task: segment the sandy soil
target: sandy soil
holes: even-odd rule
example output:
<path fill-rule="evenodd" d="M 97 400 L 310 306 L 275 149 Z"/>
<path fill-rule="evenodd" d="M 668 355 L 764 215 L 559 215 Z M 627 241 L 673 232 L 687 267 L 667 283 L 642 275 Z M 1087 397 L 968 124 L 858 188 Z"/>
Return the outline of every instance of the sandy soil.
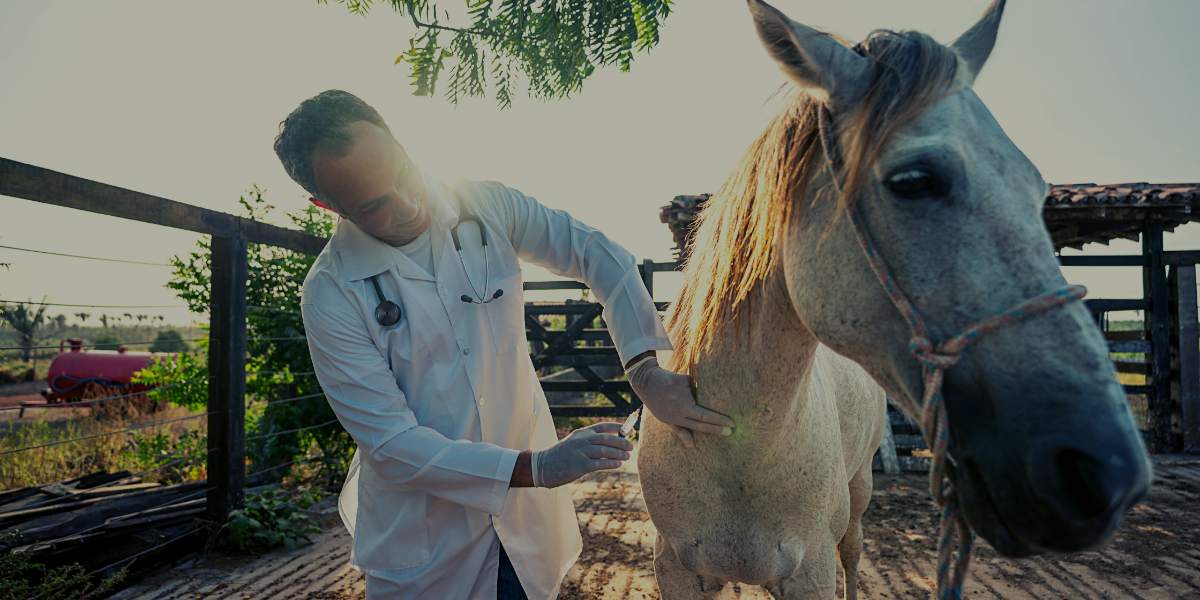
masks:
<path fill-rule="evenodd" d="M 1069 556 L 1018 561 L 1001 559 L 985 545 L 978 553 L 967 586 L 966 599 L 1110 598 L 1115 599 L 1200 599 L 1200 458 L 1158 458 L 1156 484 L 1147 501 L 1135 508 L 1111 544 L 1102 550 Z M 350 543 L 335 514 L 325 513 L 327 528 L 311 546 L 250 559 L 224 557 L 192 558 L 120 593 L 117 598 L 147 600 L 194 598 L 264 598 L 363 599 L 362 576 L 347 565 Z M 584 553 L 565 581 L 560 600 L 622 599 L 653 600 L 660 598 L 652 573 L 654 530 L 645 510 L 635 472 L 619 471 L 595 475 L 572 485 L 584 540 Z M 928 599 L 934 571 L 936 512 L 928 497 L 923 475 L 911 474 L 879 478 L 866 522 L 866 555 L 861 566 L 860 599 Z M 757 587 L 728 585 L 720 598 L 770 598 Z"/>

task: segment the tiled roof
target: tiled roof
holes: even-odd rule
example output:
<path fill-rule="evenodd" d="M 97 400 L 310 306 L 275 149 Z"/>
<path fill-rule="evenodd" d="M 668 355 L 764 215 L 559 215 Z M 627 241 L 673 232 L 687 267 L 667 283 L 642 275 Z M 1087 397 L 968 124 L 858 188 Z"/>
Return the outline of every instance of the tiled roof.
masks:
<path fill-rule="evenodd" d="M 1107 243 L 1116 238 L 1135 239 L 1147 221 L 1158 221 L 1169 231 L 1186 222 L 1200 219 L 1200 183 L 1159 184 L 1140 182 L 1102 185 L 1092 183 L 1053 185 L 1046 199 L 1044 216 L 1056 247 L 1079 247 L 1092 242 Z M 660 218 L 672 231 L 676 246 L 676 258 L 680 257 L 691 226 L 710 194 L 677 196 L 660 211 Z"/>
<path fill-rule="evenodd" d="M 1141 182 L 1103 185 L 1091 183 L 1081 184 L 1053 185 L 1046 203 L 1048 207 L 1110 205 L 1135 206 L 1188 206 L 1200 201 L 1200 184 L 1194 183 L 1170 184 L 1155 184 Z"/>

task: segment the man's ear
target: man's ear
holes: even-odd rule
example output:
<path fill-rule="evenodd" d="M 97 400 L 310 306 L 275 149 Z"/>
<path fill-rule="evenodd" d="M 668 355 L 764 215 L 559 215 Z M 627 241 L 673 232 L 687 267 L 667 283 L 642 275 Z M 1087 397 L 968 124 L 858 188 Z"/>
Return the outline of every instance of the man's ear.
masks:
<path fill-rule="evenodd" d="M 309 201 L 314 205 L 320 208 L 336 213 L 340 214 L 337 210 L 328 204 L 314 197 L 310 196 Z"/>

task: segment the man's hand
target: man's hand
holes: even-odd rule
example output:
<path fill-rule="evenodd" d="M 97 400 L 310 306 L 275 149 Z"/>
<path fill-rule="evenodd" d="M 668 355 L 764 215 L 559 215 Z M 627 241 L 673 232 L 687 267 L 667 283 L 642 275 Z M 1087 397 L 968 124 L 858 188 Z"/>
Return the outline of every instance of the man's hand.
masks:
<path fill-rule="evenodd" d="M 619 468 L 624 461 L 629 459 L 633 444 L 617 435 L 620 429 L 620 423 L 604 422 L 575 430 L 552 447 L 531 453 L 532 478 L 535 486 L 553 488 L 573 481 L 592 471 Z"/>
<path fill-rule="evenodd" d="M 671 372 L 660 367 L 655 356 L 637 362 L 628 373 L 628 378 L 634 390 L 645 405 L 657 419 L 671 426 L 683 443 L 689 448 L 694 446 L 693 431 L 729 436 L 735 423 L 728 417 L 697 405 L 691 391 L 690 380 L 687 375 Z"/>

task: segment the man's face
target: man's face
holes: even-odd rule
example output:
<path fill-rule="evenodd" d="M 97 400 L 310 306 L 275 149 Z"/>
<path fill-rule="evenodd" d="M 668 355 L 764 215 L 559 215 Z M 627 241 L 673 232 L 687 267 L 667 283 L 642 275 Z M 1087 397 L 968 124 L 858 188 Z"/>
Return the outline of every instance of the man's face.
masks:
<path fill-rule="evenodd" d="M 349 151 L 343 157 L 319 150 L 314 151 L 312 165 L 317 186 L 321 193 L 319 200 L 333 208 L 368 234 L 392 245 L 402 245 L 414 239 L 429 227 L 429 211 L 425 199 L 426 191 L 420 175 L 400 145 L 386 130 L 366 121 L 358 121 L 348 125 L 353 140 Z"/>

